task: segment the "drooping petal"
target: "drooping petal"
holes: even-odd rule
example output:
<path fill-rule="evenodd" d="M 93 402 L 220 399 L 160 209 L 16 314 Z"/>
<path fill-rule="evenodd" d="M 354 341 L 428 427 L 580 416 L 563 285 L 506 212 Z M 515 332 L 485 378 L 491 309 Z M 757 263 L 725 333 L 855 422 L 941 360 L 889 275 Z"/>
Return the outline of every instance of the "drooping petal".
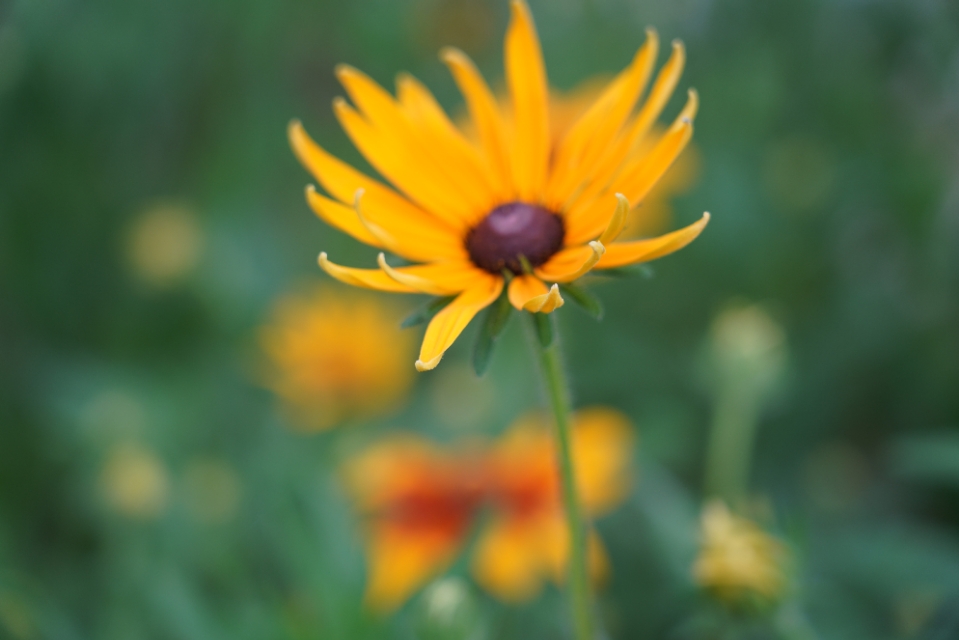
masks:
<path fill-rule="evenodd" d="M 443 355 L 475 315 L 481 310 L 496 300 L 503 288 L 503 277 L 486 274 L 484 279 L 474 287 L 463 292 L 433 318 L 427 328 L 421 348 L 420 356 L 415 364 L 418 371 L 426 371 L 436 367 Z"/>
<path fill-rule="evenodd" d="M 530 275 L 521 275 L 513 278 L 509 284 L 508 293 L 509 302 L 518 310 L 523 310 L 528 301 L 539 296 L 547 295 L 550 289 L 537 277 Z"/>
<path fill-rule="evenodd" d="M 477 129 L 481 147 L 500 188 L 503 201 L 509 201 L 515 197 L 511 179 L 509 154 L 507 148 L 503 121 L 495 99 L 487 84 L 466 54 L 456 49 L 448 48 L 441 51 L 441 58 L 449 68 L 464 98 L 472 120 Z"/>
<path fill-rule="evenodd" d="M 665 256 L 686 246 L 698 236 L 709 222 L 710 214 L 705 212 L 700 220 L 679 230 L 655 238 L 635 241 L 614 243 L 608 247 L 606 253 L 599 261 L 595 269 L 608 269 L 652 260 Z"/>
<path fill-rule="evenodd" d="M 511 21 L 507 32 L 505 44 L 505 72 L 513 108 L 512 152 L 511 156 L 512 172 L 518 196 L 522 201 L 534 203 L 540 200 L 547 175 L 550 150 L 547 77 L 539 41 L 530 12 L 524 0 L 511 0 Z"/>
<path fill-rule="evenodd" d="M 432 295 L 443 296 L 457 294 L 478 284 L 482 284 L 488 274 L 466 260 L 458 262 L 446 262 L 395 268 L 390 266 L 386 261 L 384 253 L 380 253 L 378 257 L 378 265 L 390 278 L 419 292 Z"/>
<path fill-rule="evenodd" d="M 321 252 L 318 260 L 320 267 L 329 275 L 345 284 L 382 291 L 406 293 L 417 293 L 416 289 L 400 283 L 391 278 L 380 269 L 360 269 L 341 266 L 329 261 L 326 252 Z"/>
<path fill-rule="evenodd" d="M 357 171 L 325 151 L 310 138 L 297 120 L 289 124 L 289 136 L 292 148 L 302 163 L 331 195 L 345 205 L 352 206 L 358 188 L 363 190 L 364 217 L 391 232 L 398 227 L 410 231 L 407 241 L 401 241 L 398 233 L 392 233 L 403 246 L 401 251 L 397 246 L 389 249 L 405 257 L 416 260 L 457 258 L 463 255 L 462 243 L 459 234 L 450 226 L 429 214 L 381 183 Z"/>
<path fill-rule="evenodd" d="M 562 306 L 565 302 L 560 294 L 558 286 L 554 284 L 550 289 L 535 276 L 527 275 L 515 277 L 511 282 L 508 292 L 509 300 L 515 308 L 533 313 L 549 313 Z"/>
<path fill-rule="evenodd" d="M 638 51 L 629 67 L 619 74 L 603 93 L 572 127 L 560 143 L 549 184 L 547 202 L 559 209 L 582 180 L 583 169 L 591 167 L 606 150 L 624 124 L 650 77 L 658 49 L 658 35 L 651 27 L 647 32 L 647 40 Z"/>
<path fill-rule="evenodd" d="M 604 245 L 597 241 L 592 241 L 588 245 L 563 249 L 543 265 L 534 270 L 537 275 L 547 281 L 560 283 L 571 282 L 581 277 L 590 271 L 600 260 L 606 251 Z"/>
<path fill-rule="evenodd" d="M 354 209 L 318 194 L 313 185 L 308 185 L 306 189 L 306 197 L 309 205 L 320 218 L 332 226 L 344 232 L 358 240 L 374 247 L 383 248 L 383 243 L 364 226 Z"/>

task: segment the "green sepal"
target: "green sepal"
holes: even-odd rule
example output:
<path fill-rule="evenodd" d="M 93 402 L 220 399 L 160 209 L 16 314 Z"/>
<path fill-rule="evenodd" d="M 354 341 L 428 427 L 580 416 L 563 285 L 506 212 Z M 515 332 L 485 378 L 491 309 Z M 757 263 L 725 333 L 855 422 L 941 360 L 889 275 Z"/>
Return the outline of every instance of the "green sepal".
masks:
<path fill-rule="evenodd" d="M 597 270 L 593 270 L 590 275 L 597 276 L 607 276 L 616 278 L 641 277 L 645 279 L 652 279 L 655 274 L 654 268 L 646 264 L 636 264 L 616 268 Z"/>
<path fill-rule="evenodd" d="M 549 348 L 552 344 L 554 339 L 553 314 L 541 313 L 532 313 L 535 328 L 537 336 L 543 348 Z"/>
<path fill-rule="evenodd" d="M 570 283 L 565 284 L 560 284 L 560 290 L 570 299 L 586 311 L 597 320 L 601 320 L 604 314 L 604 310 L 601 301 L 589 291 L 577 285 Z"/>
<path fill-rule="evenodd" d="M 426 304 L 413 312 L 402 321 L 401 326 L 402 329 L 413 327 L 427 322 L 431 319 L 451 302 L 456 296 L 435 297 Z"/>
<path fill-rule="evenodd" d="M 506 288 L 495 302 L 486 311 L 484 320 L 475 344 L 472 359 L 474 370 L 478 376 L 482 376 L 488 368 L 495 342 L 507 324 L 512 313 L 513 307 L 509 301 Z"/>

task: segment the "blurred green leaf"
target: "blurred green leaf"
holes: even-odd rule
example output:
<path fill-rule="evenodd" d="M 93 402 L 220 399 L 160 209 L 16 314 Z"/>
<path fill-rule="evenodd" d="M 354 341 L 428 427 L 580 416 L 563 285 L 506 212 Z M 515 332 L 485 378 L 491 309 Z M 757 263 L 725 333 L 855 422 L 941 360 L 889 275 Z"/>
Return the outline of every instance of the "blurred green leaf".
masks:
<path fill-rule="evenodd" d="M 575 284 L 569 283 L 560 285 L 560 289 L 564 293 L 575 303 L 596 319 L 601 320 L 604 312 L 601 300 L 586 289 Z"/>
<path fill-rule="evenodd" d="M 506 326 L 511 316 L 513 309 L 508 297 L 505 287 L 498 299 L 489 307 L 485 313 L 484 321 L 478 334 L 474 348 L 472 361 L 474 369 L 477 375 L 482 376 L 488 367 L 496 341 Z"/>

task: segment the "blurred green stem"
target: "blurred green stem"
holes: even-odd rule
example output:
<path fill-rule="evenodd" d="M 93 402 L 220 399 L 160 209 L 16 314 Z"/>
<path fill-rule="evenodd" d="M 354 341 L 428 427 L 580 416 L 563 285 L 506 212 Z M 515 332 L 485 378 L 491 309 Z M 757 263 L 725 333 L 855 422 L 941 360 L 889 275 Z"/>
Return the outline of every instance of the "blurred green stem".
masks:
<path fill-rule="evenodd" d="M 705 491 L 707 496 L 723 498 L 728 504 L 732 504 L 744 497 L 748 488 L 749 475 L 754 440 L 758 419 L 759 399 L 753 394 L 740 389 L 727 387 L 719 396 L 712 425 L 705 472 Z"/>
<path fill-rule="evenodd" d="M 538 357 L 540 368 L 555 419 L 555 432 L 563 501 L 570 541 L 569 574 L 569 589 L 576 640 L 593 640 L 593 629 L 587 567 L 586 532 L 576 488 L 571 448 L 571 403 L 557 337 L 553 337 L 549 344 L 544 344 L 543 333 L 536 323 L 553 322 L 551 313 L 537 319 L 536 314 L 529 314 L 532 325 L 531 340 Z M 555 325 L 552 332 L 555 336 Z"/>

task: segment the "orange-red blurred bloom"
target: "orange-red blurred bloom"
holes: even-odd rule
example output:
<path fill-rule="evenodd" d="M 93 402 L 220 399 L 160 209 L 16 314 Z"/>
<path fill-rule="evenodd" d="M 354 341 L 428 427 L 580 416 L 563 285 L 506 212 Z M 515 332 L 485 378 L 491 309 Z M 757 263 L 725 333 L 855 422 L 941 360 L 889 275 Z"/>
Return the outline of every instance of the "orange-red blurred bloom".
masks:
<path fill-rule="evenodd" d="M 427 581 L 444 570 L 457 558 L 481 510 L 489 513 L 488 523 L 479 536 L 471 564 L 475 580 L 496 597 L 509 602 L 528 600 L 538 594 L 546 580 L 563 581 L 570 545 L 563 517 L 553 440 L 548 419 L 537 414 L 521 418 L 497 443 L 454 451 L 443 450 L 415 436 L 407 435 L 386 440 L 347 463 L 343 477 L 359 511 L 366 517 L 369 572 L 367 603 L 378 610 L 392 610 Z M 593 407 L 575 414 L 572 445 L 579 492 L 586 515 L 595 518 L 611 510 L 625 498 L 631 484 L 632 430 L 626 417 L 610 409 Z M 592 532 L 590 542 L 590 563 L 594 579 L 600 579 L 608 569 L 600 539 Z"/>

